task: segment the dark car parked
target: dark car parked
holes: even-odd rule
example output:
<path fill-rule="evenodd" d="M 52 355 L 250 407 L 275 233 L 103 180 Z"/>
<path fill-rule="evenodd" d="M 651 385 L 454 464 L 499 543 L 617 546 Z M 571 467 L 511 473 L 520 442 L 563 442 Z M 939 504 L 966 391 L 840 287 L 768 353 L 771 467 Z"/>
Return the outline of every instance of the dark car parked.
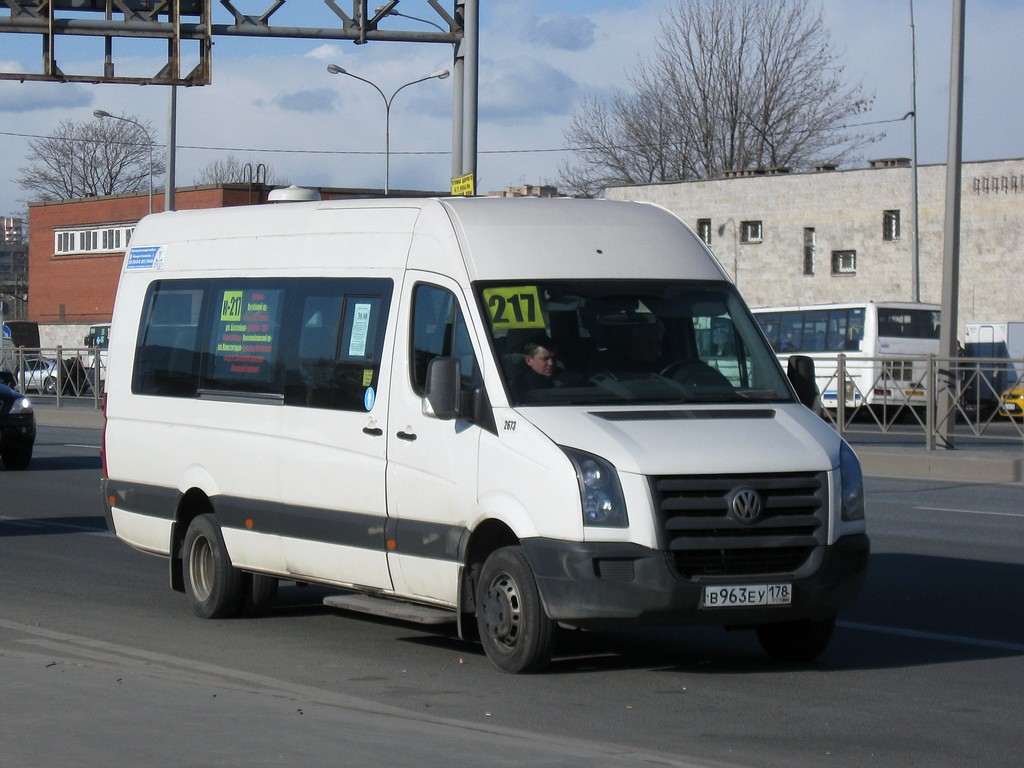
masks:
<path fill-rule="evenodd" d="M 35 416 L 30 400 L 14 388 L 14 378 L 12 374 L 0 371 L 0 459 L 5 467 L 10 470 L 21 470 L 27 468 L 31 460 L 36 432 Z"/>

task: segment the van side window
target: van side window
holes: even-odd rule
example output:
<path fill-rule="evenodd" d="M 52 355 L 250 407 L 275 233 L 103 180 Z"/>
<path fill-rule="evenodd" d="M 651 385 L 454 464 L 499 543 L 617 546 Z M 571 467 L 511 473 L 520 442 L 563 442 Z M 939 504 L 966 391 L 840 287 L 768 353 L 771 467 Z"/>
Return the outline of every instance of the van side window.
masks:
<path fill-rule="evenodd" d="M 349 293 L 331 292 L 325 291 L 321 283 L 312 283 L 302 296 L 296 352 L 287 364 L 288 376 L 285 389 L 285 404 L 345 410 L 363 410 L 367 389 L 377 387 L 388 303 L 388 296 Z"/>
<path fill-rule="evenodd" d="M 422 396 L 425 392 L 427 369 L 430 361 L 439 356 L 454 356 L 460 358 L 463 386 L 470 386 L 476 381 L 477 365 L 466 323 L 456 298 L 450 291 L 433 285 L 421 284 L 415 288 L 413 301 L 412 358 L 412 383 L 414 391 Z"/>
<path fill-rule="evenodd" d="M 281 325 L 286 292 L 265 283 L 253 284 L 248 281 L 217 281 L 213 297 L 211 332 L 207 349 L 213 353 L 207 357 L 202 384 L 204 389 L 241 392 L 276 393 L 282 389 L 278 379 L 282 367 L 279 362 L 284 344 Z"/>
<path fill-rule="evenodd" d="M 137 394 L 192 398 L 216 392 L 273 397 L 267 401 L 293 406 L 362 411 L 376 399 L 366 393 L 377 386 L 393 283 L 388 279 L 237 279 L 158 281 L 149 286 L 139 337 L 132 387 Z"/>
<path fill-rule="evenodd" d="M 200 352 L 198 344 L 199 336 L 199 320 L 204 298 L 203 281 L 160 281 L 152 284 L 148 291 L 138 338 L 132 381 L 132 391 L 139 394 L 194 398 L 198 382 Z"/>

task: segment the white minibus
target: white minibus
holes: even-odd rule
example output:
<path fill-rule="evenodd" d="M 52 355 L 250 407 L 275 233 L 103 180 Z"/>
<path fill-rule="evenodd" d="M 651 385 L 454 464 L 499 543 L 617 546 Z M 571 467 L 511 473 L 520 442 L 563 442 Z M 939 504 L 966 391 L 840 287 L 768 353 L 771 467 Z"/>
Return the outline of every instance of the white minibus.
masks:
<path fill-rule="evenodd" d="M 940 307 L 934 303 L 868 302 L 753 308 L 754 315 L 783 365 L 794 354 L 810 357 L 814 362 L 823 408 L 834 409 L 838 408 L 839 354 L 845 357 L 846 405 L 850 407 L 867 406 L 926 406 L 929 372 L 928 355 L 939 355 Z"/>
<path fill-rule="evenodd" d="M 112 531 L 131 546 L 169 559 L 170 580 L 200 617 L 227 617 L 272 606 L 280 580 L 336 587 L 329 605 L 428 622 L 453 621 L 461 637 L 479 639 L 491 661 L 505 672 L 535 672 L 552 659 L 559 631 L 641 624 L 707 624 L 755 630 L 765 651 L 782 660 L 808 660 L 826 649 L 839 611 L 854 605 L 865 575 L 868 555 L 860 464 L 848 445 L 797 398 L 813 401 L 813 369 L 795 359 L 788 379 L 735 288 L 713 255 L 679 218 L 655 205 L 597 200 L 457 198 L 324 201 L 155 214 L 140 222 L 123 263 L 110 337 L 103 458 L 105 515 Z"/>

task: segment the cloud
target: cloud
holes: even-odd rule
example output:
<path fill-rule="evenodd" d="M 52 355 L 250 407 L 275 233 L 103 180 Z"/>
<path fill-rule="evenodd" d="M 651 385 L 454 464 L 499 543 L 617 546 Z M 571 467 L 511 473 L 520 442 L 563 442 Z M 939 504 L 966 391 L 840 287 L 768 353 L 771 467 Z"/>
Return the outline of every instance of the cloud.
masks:
<path fill-rule="evenodd" d="M 524 35 L 529 43 L 537 47 L 552 48 L 569 51 L 581 51 L 591 47 L 595 43 L 597 25 L 585 17 L 576 17 L 563 14 L 541 17 L 533 16 L 526 21 Z"/>
<path fill-rule="evenodd" d="M 327 88 L 315 88 L 289 93 L 280 94 L 274 97 L 271 103 L 281 109 L 287 111 L 308 113 L 309 112 L 334 112 L 339 97 L 335 91 Z"/>
<path fill-rule="evenodd" d="M 311 50 L 305 54 L 305 58 L 310 58 L 322 61 L 334 61 L 344 57 L 343 49 L 339 45 L 332 43 L 325 43 Z"/>
<path fill-rule="evenodd" d="M 0 81 L 0 112 L 23 113 L 55 109 L 64 110 L 91 105 L 94 100 L 93 93 L 81 85 L 62 83 L 22 83 L 15 81 Z"/>
<path fill-rule="evenodd" d="M 490 63 L 481 69 L 482 76 L 480 84 L 479 108 L 481 119 L 503 121 L 565 114 L 570 111 L 579 91 L 577 83 L 561 71 L 543 62 L 523 57 Z"/>

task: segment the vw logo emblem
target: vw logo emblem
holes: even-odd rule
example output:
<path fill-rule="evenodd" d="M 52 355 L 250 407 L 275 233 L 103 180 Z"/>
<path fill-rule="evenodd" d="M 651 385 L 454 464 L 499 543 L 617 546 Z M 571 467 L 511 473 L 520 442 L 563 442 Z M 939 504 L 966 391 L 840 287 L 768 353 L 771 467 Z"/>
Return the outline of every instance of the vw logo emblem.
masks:
<path fill-rule="evenodd" d="M 740 488 L 733 493 L 730 503 L 730 507 L 733 515 L 739 522 L 749 524 L 756 522 L 761 516 L 763 509 L 762 499 L 756 491 L 750 488 Z"/>

